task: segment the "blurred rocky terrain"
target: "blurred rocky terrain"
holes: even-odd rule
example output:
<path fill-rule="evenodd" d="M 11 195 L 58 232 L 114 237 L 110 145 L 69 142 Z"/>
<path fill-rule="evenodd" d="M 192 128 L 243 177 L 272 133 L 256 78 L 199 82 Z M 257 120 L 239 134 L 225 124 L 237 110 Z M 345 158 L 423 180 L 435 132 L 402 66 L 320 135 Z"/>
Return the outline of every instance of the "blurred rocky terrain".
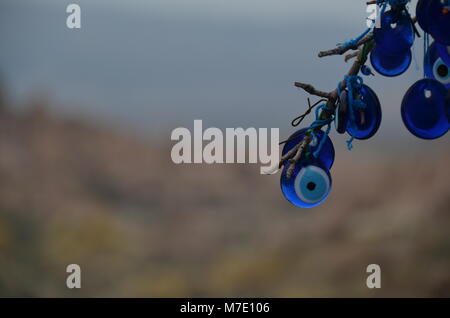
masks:
<path fill-rule="evenodd" d="M 34 105 L 15 112 L 3 99 L 0 109 L 0 296 L 64 297 L 137 296 L 250 296 L 299 297 L 335 296 L 339 297 L 450 296 L 450 150 L 446 147 L 416 157 L 375 153 L 341 152 L 333 168 L 333 191 L 326 203 L 312 210 L 303 210 L 293 207 L 282 198 L 277 176 L 260 176 L 259 167 L 250 165 L 178 166 L 171 163 L 169 141 L 153 142 L 138 139 L 86 121 L 55 116 L 46 108 L 46 101 L 29 101 Z M 72 262 L 82 267 L 82 289 L 67 290 L 65 267 Z M 378 263 L 382 269 L 382 289 L 370 290 L 365 286 L 367 264 Z"/>

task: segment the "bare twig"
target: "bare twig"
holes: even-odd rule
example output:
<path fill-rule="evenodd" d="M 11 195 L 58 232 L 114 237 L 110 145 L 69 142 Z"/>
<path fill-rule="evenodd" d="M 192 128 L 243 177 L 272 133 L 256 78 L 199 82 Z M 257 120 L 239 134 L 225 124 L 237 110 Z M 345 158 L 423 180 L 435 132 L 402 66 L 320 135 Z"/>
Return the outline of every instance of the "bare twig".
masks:
<path fill-rule="evenodd" d="M 310 143 L 313 138 L 311 134 L 307 134 L 300 142 L 281 158 L 279 165 L 280 169 L 285 162 L 289 161 L 289 166 L 286 174 L 287 178 L 291 178 L 297 164 L 306 148 Z M 336 101 L 338 98 L 338 88 L 330 92 L 325 92 L 315 89 L 312 85 L 296 82 L 295 86 L 303 89 L 310 94 L 318 96 L 326 99 L 326 108 L 321 115 L 324 119 L 329 118 L 335 113 Z M 363 63 L 364 53 L 363 47 L 360 47 L 355 55 L 356 58 L 346 76 L 352 76 L 358 74 Z M 347 85 L 345 78 L 339 84 L 341 90 L 345 89 Z M 315 128 L 316 131 L 320 130 L 323 126 L 319 126 Z"/>
<path fill-rule="evenodd" d="M 320 97 L 327 98 L 327 100 L 330 96 L 330 93 L 329 93 L 315 89 L 312 85 L 304 83 L 299 82 L 295 82 L 295 84 L 294 85 L 299 88 L 301 88 L 311 95 L 315 95 Z"/>
<path fill-rule="evenodd" d="M 357 44 L 353 46 L 346 46 L 342 45 L 337 47 L 333 49 L 328 50 L 319 52 L 317 56 L 322 57 L 334 55 L 342 55 L 350 50 L 356 50 L 362 45 L 363 45 L 373 39 L 373 35 L 374 34 L 370 33 L 357 42 Z"/>
<path fill-rule="evenodd" d="M 291 178 L 296 166 L 296 165 L 300 159 L 304 151 L 312 139 L 312 135 L 306 135 L 304 139 L 299 143 L 298 148 L 293 158 L 289 160 L 289 164 L 288 168 L 286 172 L 286 176 L 289 180 Z"/>
<path fill-rule="evenodd" d="M 288 152 L 282 157 L 279 164 L 279 168 L 281 168 L 285 162 L 292 158 L 296 153 L 299 148 L 301 143 L 300 142 Z"/>
<path fill-rule="evenodd" d="M 345 56 L 345 62 L 347 62 L 352 59 L 358 56 L 359 52 L 358 51 L 350 53 Z"/>

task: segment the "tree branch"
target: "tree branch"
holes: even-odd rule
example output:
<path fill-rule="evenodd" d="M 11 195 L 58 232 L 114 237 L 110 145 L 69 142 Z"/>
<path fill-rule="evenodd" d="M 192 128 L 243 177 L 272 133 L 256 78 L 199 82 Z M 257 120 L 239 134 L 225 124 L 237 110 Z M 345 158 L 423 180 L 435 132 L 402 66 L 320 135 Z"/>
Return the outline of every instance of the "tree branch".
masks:
<path fill-rule="evenodd" d="M 304 139 L 298 144 L 298 147 L 294 157 L 293 158 L 289 160 L 289 165 L 286 173 L 286 177 L 289 179 L 291 178 L 296 166 L 302 155 L 304 151 L 311 141 L 312 140 L 312 136 L 310 135 L 306 135 Z"/>
<path fill-rule="evenodd" d="M 317 56 L 322 57 L 334 55 L 342 55 L 350 50 L 356 50 L 362 45 L 363 45 L 373 39 L 373 35 L 374 34 L 370 33 L 364 37 L 360 40 L 359 40 L 357 44 L 353 46 L 344 46 L 342 45 L 337 47 L 333 49 L 328 50 L 319 52 Z"/>
<path fill-rule="evenodd" d="M 315 89 L 312 85 L 304 83 L 299 82 L 295 82 L 295 86 L 304 90 L 308 93 L 312 95 L 314 95 L 325 98 L 330 98 L 330 93 L 329 93 Z"/>
<path fill-rule="evenodd" d="M 326 119 L 334 115 L 335 112 L 336 102 L 338 98 L 338 90 L 337 88 L 330 92 L 326 92 L 315 89 L 312 85 L 298 82 L 295 82 L 295 86 L 303 89 L 310 94 L 318 96 L 326 99 L 326 103 L 327 109 L 323 110 L 320 116 Z M 305 137 L 300 142 L 281 158 L 279 165 L 280 169 L 284 163 L 289 162 L 289 165 L 286 174 L 287 178 L 291 178 L 296 166 L 305 150 L 312 140 L 313 138 L 311 134 L 307 133 Z M 364 46 L 360 47 L 354 56 L 356 58 L 346 76 L 353 76 L 358 74 L 365 59 L 364 52 Z M 340 90 L 343 90 L 348 86 L 345 79 L 339 83 Z M 316 127 L 314 131 L 319 131 L 323 126 Z"/>

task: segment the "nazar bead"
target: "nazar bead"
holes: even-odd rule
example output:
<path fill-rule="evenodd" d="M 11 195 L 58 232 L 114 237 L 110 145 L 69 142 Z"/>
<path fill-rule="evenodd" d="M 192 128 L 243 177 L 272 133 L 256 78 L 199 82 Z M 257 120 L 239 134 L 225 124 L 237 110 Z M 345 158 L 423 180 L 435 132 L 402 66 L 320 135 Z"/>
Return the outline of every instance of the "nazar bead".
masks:
<path fill-rule="evenodd" d="M 437 50 L 439 55 L 442 59 L 447 65 L 450 65 L 450 46 L 448 46 L 435 42 Z"/>
<path fill-rule="evenodd" d="M 439 53 L 437 44 L 435 41 L 428 49 L 425 58 L 424 68 L 426 77 L 429 78 L 435 79 L 446 86 L 448 88 L 450 88 L 450 68 L 448 64 L 444 62 Z"/>
<path fill-rule="evenodd" d="M 429 0 L 427 5 L 424 6 L 425 14 L 428 18 L 428 31 L 433 37 L 436 41 L 442 44 L 446 45 L 450 45 L 450 12 L 449 14 L 450 3 L 446 0 Z"/>
<path fill-rule="evenodd" d="M 376 44 L 384 53 L 392 55 L 403 54 L 406 50 L 410 49 L 414 42 L 415 36 L 413 27 L 411 21 L 410 16 L 402 10 L 392 9 L 382 14 L 381 19 L 381 28 L 374 28 L 374 36 Z"/>
<path fill-rule="evenodd" d="M 284 168 L 281 176 L 280 183 L 281 189 L 284 196 L 289 202 L 296 206 L 303 208 L 312 208 L 322 203 L 328 196 L 331 190 L 332 184 L 332 179 L 328 169 L 320 162 L 316 160 L 308 160 L 297 165 L 291 178 L 287 178 L 286 171 L 287 173 L 288 165 Z"/>
<path fill-rule="evenodd" d="M 326 167 L 330 170 L 334 162 L 335 154 L 335 150 L 332 142 L 328 135 L 324 138 L 326 138 L 317 159 Z M 306 127 L 297 131 L 288 138 L 288 141 L 283 148 L 282 155 L 286 154 L 300 142 L 304 139 L 308 130 Z M 319 130 L 318 132 L 315 132 L 315 136 L 308 146 L 307 151 L 303 154 L 302 159 L 306 157 L 306 153 L 310 152 L 309 155 L 313 157 L 313 153 L 318 149 L 320 142 L 324 135 L 323 131 Z"/>
<path fill-rule="evenodd" d="M 402 102 L 401 111 L 402 119 L 407 129 L 414 135 L 423 139 L 436 139 L 446 134 L 449 129 L 448 114 L 448 91 L 443 84 L 434 79 L 422 79 L 411 86 L 405 95 Z"/>
<path fill-rule="evenodd" d="M 347 90 L 344 90 L 339 97 L 338 103 L 336 107 L 335 120 L 335 126 L 336 130 L 339 134 L 343 134 L 346 133 L 349 113 L 348 115 L 348 94 Z"/>
<path fill-rule="evenodd" d="M 412 54 L 410 49 L 406 49 L 405 51 L 398 53 L 391 53 L 384 51 L 382 47 L 376 46 L 372 51 L 370 55 L 370 60 L 373 67 L 378 73 L 384 76 L 389 77 L 393 77 L 398 76 L 402 74 L 408 69 L 411 64 L 412 58 Z"/>
<path fill-rule="evenodd" d="M 365 105 L 364 109 L 359 109 L 354 106 L 350 109 L 347 105 L 348 113 L 345 117 L 347 118 L 346 131 L 354 138 L 363 140 L 364 139 L 368 139 L 375 135 L 379 128 L 381 123 L 382 117 L 381 105 L 375 92 L 369 87 L 363 84 L 360 90 L 355 97 L 360 99 Z M 347 91 L 341 92 L 341 105 L 351 103 L 348 99 L 349 95 Z M 352 122 L 352 117 L 355 122 Z"/>
<path fill-rule="evenodd" d="M 429 3 L 429 0 L 419 0 L 416 7 L 416 17 L 418 22 L 420 26 L 425 32 L 429 32 L 429 27 L 430 21 L 429 16 L 427 13 L 427 7 Z"/>

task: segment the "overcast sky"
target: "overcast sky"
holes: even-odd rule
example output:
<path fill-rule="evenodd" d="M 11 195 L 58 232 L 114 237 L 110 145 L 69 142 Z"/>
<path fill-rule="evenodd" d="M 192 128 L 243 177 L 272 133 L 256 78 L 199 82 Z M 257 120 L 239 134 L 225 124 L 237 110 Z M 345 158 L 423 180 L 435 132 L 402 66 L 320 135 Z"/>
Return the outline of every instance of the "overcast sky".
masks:
<path fill-rule="evenodd" d="M 22 99 L 36 91 L 44 91 L 61 104 L 59 111 L 73 113 L 78 113 L 114 121 L 133 130 L 155 135 L 163 133 L 179 125 L 190 126 L 194 119 L 204 119 L 206 126 L 249 127 L 279 127 L 288 132 L 292 130 L 289 126 L 291 119 L 304 111 L 307 95 L 292 86 L 294 81 L 310 82 L 322 90 L 332 90 L 350 66 L 340 57 L 318 58 L 316 53 L 359 35 L 365 28 L 366 8 L 364 0 L 129 0 L 80 0 L 76 1 L 46 0 L 2 0 L 0 4 L 0 73 L 16 99 Z M 392 136 L 405 138 L 409 142 L 416 142 L 409 135 L 401 122 L 399 111 L 402 97 L 409 86 L 421 77 L 422 41 L 418 39 L 414 49 L 416 61 L 405 75 L 394 79 L 380 76 L 366 78 L 366 83 L 377 92 L 383 105 L 384 116 L 379 141 Z M 78 3 L 82 10 L 82 30 L 67 30 L 65 7 L 72 2 Z"/>

